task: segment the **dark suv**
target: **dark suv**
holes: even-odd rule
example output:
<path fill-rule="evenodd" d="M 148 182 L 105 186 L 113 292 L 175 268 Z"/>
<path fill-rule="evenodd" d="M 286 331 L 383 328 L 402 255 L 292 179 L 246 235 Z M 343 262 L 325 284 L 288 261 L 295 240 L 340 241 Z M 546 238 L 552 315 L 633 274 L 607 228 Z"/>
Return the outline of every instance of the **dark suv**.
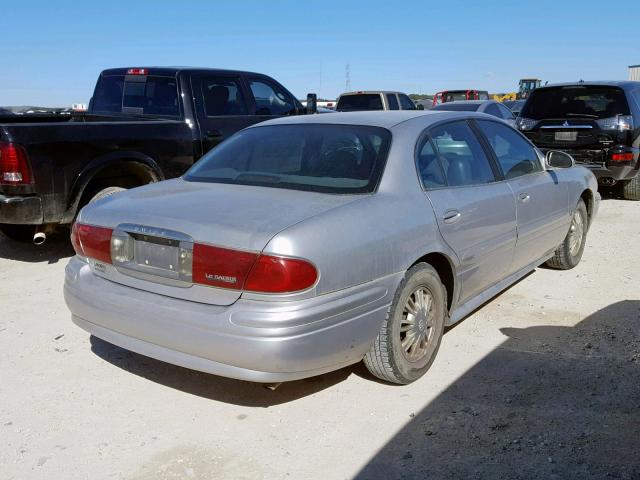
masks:
<path fill-rule="evenodd" d="M 632 200 L 640 200 L 640 177 L 638 173 L 640 166 L 640 82 L 627 81 L 607 82 L 581 82 L 576 83 L 558 84 L 539 88 L 532 92 L 517 120 L 517 126 L 538 148 L 562 150 L 572 155 L 577 162 L 592 170 L 601 185 L 608 186 L 619 185 L 625 198 Z"/>

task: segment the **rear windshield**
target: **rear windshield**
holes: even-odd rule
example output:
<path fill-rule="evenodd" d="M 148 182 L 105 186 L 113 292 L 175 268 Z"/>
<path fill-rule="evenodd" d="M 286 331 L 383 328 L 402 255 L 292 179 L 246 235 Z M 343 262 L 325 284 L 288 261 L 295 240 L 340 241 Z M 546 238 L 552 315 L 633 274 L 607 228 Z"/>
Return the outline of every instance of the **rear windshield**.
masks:
<path fill-rule="evenodd" d="M 528 102 L 523 107 L 520 116 L 537 120 L 552 118 L 574 118 L 578 117 L 599 119 L 629 114 L 629 107 L 623 90 L 617 87 L 597 86 L 569 86 L 565 87 L 549 87 L 536 90 L 532 92 Z"/>
<path fill-rule="evenodd" d="M 138 76 L 109 75 L 101 76 L 96 86 L 92 106 L 92 113 L 121 113 L 144 114 L 156 116 L 179 117 L 177 82 L 175 77 L 151 76 Z"/>
<path fill-rule="evenodd" d="M 463 100 L 467 100 L 467 91 L 449 91 L 444 93 L 443 98 L 443 102 L 450 102 Z"/>
<path fill-rule="evenodd" d="M 365 126 L 314 124 L 298 124 L 255 127 L 237 133 L 208 153 L 185 174 L 184 179 L 188 181 L 250 185 L 330 193 L 367 193 L 375 190 L 384 168 L 391 139 L 391 133 L 384 128 Z"/>
<path fill-rule="evenodd" d="M 381 94 L 356 94 L 352 95 L 344 95 L 340 97 L 335 110 L 342 111 L 357 111 L 380 110 L 384 110 L 381 97 Z"/>
<path fill-rule="evenodd" d="M 458 111 L 476 111 L 480 105 L 476 103 L 464 102 L 465 103 L 448 103 L 436 105 L 433 110 Z"/>

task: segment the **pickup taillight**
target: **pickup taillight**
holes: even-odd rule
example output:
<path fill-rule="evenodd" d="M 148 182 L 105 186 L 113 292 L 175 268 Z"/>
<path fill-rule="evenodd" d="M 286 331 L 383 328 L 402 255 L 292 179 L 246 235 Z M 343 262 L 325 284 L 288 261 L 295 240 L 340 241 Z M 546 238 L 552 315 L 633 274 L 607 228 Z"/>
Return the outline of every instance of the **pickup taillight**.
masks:
<path fill-rule="evenodd" d="M 0 142 L 0 185 L 27 185 L 31 184 L 33 180 L 27 154 L 23 147 L 14 143 Z"/>

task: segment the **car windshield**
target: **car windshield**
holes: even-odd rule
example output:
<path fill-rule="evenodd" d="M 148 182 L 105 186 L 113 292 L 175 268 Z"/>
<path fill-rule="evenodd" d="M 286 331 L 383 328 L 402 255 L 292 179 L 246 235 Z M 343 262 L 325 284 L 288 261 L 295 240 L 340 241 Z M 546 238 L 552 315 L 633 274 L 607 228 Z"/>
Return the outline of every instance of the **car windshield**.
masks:
<path fill-rule="evenodd" d="M 384 168 L 392 134 L 384 128 L 366 126 L 317 124 L 287 124 L 255 127 L 237 133 L 204 156 L 185 174 L 184 179 L 188 181 L 262 186 L 329 193 L 367 193 L 375 191 Z"/>
<path fill-rule="evenodd" d="M 380 94 L 354 94 L 352 95 L 341 95 L 337 104 L 336 110 L 341 111 L 359 111 L 382 110 L 384 109 Z"/>
<path fill-rule="evenodd" d="M 616 87 L 600 86 L 586 86 L 576 85 L 563 87 L 549 87 L 538 89 L 532 92 L 529 100 L 524 106 L 520 114 L 523 117 L 539 120 L 549 118 L 569 118 L 584 117 L 597 119 L 613 117 L 619 115 L 629 115 L 629 107 L 622 89 Z"/>
<path fill-rule="evenodd" d="M 458 111 L 475 111 L 479 108 L 480 104 L 468 102 L 460 103 L 448 103 L 436 105 L 433 110 Z"/>

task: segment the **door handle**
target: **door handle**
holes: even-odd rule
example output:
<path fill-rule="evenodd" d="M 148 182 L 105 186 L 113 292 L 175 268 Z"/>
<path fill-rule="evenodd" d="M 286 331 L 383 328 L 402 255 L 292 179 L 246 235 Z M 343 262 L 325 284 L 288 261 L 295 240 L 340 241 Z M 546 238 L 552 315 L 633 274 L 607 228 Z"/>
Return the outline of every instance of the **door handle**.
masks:
<path fill-rule="evenodd" d="M 209 138 L 213 139 L 222 137 L 223 135 L 221 131 L 217 130 L 207 130 L 206 132 L 206 136 Z"/>
<path fill-rule="evenodd" d="M 456 222 L 460 219 L 461 215 L 460 211 L 454 210 L 449 210 L 444 213 L 443 219 L 444 223 L 449 224 L 455 223 Z"/>
<path fill-rule="evenodd" d="M 520 193 L 518 199 L 519 197 L 520 202 L 525 203 L 529 201 L 530 199 L 530 195 L 527 193 Z"/>

